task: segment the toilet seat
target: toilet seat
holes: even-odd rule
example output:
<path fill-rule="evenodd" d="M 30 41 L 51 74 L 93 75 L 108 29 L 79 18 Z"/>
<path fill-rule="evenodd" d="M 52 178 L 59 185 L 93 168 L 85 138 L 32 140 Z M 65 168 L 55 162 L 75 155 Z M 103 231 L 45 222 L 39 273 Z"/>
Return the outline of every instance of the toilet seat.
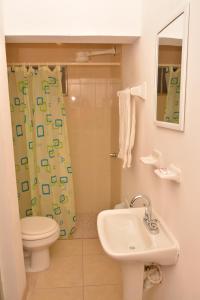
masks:
<path fill-rule="evenodd" d="M 56 232 L 58 231 L 58 225 L 55 220 L 45 217 L 36 216 L 32 216 L 30 217 L 26 217 L 21 219 L 21 227 L 22 239 L 27 240 L 39 240 L 48 237 L 52 235 Z"/>

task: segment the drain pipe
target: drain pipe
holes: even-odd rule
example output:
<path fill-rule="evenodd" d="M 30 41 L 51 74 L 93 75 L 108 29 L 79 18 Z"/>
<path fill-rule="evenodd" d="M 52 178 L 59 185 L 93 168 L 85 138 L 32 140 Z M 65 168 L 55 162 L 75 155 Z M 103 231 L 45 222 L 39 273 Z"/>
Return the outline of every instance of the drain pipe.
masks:
<path fill-rule="evenodd" d="M 146 290 L 151 289 L 152 287 L 161 283 L 163 278 L 161 269 L 160 265 L 156 264 L 150 264 L 152 265 L 147 265 L 145 266 L 144 275 L 144 280 L 143 289 Z"/>

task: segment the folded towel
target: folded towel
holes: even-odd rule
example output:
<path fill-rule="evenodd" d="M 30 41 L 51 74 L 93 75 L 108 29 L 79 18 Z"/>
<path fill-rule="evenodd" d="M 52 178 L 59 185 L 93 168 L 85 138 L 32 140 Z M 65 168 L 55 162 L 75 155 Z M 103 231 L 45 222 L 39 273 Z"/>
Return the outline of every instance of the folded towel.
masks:
<path fill-rule="evenodd" d="M 130 89 L 126 89 L 118 92 L 119 102 L 119 151 L 118 158 L 122 159 L 123 161 L 123 168 L 130 167 L 131 167 L 132 156 L 131 152 L 134 145 L 135 133 L 135 102 L 131 97 L 130 93 Z"/>
<path fill-rule="evenodd" d="M 136 99 L 132 98 L 131 103 L 131 118 L 130 116 L 131 120 L 130 137 L 128 150 L 128 154 L 127 167 L 129 168 L 131 167 L 132 159 L 132 150 L 134 146 L 135 138 L 135 129 L 136 117 L 135 119 L 136 111 L 136 107 L 135 100 Z"/>

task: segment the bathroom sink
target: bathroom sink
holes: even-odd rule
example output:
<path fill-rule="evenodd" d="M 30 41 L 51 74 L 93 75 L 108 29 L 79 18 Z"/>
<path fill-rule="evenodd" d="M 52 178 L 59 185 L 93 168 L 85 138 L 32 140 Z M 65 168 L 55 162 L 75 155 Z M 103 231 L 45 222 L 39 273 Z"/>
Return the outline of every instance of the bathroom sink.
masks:
<path fill-rule="evenodd" d="M 141 264 L 156 263 L 162 265 L 171 265 L 176 263 L 179 253 L 179 247 L 178 243 L 170 231 L 160 217 L 153 213 L 153 216 L 159 220 L 159 233 L 153 235 L 146 227 L 143 220 L 145 210 L 144 206 L 139 208 L 117 209 L 101 211 L 98 216 L 97 223 L 99 238 L 104 251 L 113 258 L 122 262 L 123 263 L 128 262 L 143 263 Z"/>

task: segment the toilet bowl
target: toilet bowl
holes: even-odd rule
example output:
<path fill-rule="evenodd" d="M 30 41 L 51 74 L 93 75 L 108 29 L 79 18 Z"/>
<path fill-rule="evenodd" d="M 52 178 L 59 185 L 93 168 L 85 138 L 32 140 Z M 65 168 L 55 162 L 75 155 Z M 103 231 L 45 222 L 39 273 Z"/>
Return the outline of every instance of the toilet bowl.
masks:
<path fill-rule="evenodd" d="M 54 220 L 47 217 L 32 216 L 30 217 L 26 217 L 21 219 L 21 229 L 23 246 L 24 250 L 25 266 L 27 272 L 36 272 L 44 270 L 48 268 L 50 264 L 49 246 L 53 244 L 57 240 L 59 236 L 59 228 L 58 224 Z"/>

